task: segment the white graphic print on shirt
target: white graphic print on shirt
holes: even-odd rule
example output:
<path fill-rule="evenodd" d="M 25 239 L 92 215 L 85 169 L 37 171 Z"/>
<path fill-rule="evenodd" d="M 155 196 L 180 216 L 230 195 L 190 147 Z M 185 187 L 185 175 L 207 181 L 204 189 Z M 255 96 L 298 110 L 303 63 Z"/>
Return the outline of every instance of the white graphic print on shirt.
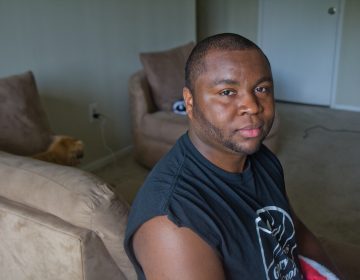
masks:
<path fill-rule="evenodd" d="M 267 280 L 273 280 L 282 279 L 286 280 L 295 279 L 302 279 L 302 276 L 294 260 L 294 251 L 297 246 L 295 240 L 295 232 L 292 220 L 289 214 L 284 210 L 275 206 L 269 206 L 258 210 L 257 213 L 258 216 L 255 221 L 257 233 L 262 255 L 264 268 L 266 273 Z"/>

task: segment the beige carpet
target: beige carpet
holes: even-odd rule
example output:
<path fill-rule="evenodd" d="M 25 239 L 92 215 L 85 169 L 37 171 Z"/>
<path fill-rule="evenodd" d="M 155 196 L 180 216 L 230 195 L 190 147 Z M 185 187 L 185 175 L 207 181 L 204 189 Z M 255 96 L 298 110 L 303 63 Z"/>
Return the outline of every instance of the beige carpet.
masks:
<path fill-rule="evenodd" d="M 360 113 L 336 110 L 321 107 L 279 103 L 277 107 L 281 118 L 280 135 L 280 149 L 278 155 L 283 165 L 284 169 L 288 195 L 297 214 L 315 233 L 341 241 L 348 242 L 360 245 Z M 114 185 L 116 192 L 131 202 L 147 174 L 148 170 L 137 165 L 130 154 L 94 173 Z M 305 130 L 316 126 L 324 126 L 310 129 L 304 139 Z"/>

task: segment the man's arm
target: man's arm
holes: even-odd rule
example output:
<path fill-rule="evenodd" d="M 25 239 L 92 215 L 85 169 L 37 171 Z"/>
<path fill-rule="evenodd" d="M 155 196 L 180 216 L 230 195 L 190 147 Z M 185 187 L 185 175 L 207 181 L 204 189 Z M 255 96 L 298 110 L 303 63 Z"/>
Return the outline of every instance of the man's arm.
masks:
<path fill-rule="evenodd" d="M 133 246 L 136 257 L 144 272 L 147 280 L 161 280 L 170 279 L 175 280 L 179 279 L 184 280 L 225 280 L 222 264 L 215 252 L 206 242 L 190 229 L 183 227 L 178 227 L 165 216 L 161 216 L 151 219 L 140 227 L 135 234 L 133 240 Z"/>
<path fill-rule="evenodd" d="M 295 228 L 296 237 L 300 255 L 307 257 L 323 265 L 339 277 L 341 277 L 341 274 L 323 249 L 319 241 L 315 236 L 302 222 L 296 215 L 292 208 L 291 213 Z"/>

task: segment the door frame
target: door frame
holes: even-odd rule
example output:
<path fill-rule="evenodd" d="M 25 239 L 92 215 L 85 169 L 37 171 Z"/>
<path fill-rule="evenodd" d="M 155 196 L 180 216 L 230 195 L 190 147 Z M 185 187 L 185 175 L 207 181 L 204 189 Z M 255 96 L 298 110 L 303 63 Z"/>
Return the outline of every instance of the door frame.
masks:
<path fill-rule="evenodd" d="M 332 82 L 330 88 L 330 108 L 338 108 L 341 106 L 336 103 L 337 86 L 338 76 L 338 72 L 340 56 L 341 42 L 343 27 L 343 20 L 346 0 L 337 0 L 340 1 L 338 14 L 339 13 L 337 24 L 336 23 L 335 38 L 336 38 L 334 55 L 331 79 Z M 263 22 L 264 10 L 264 1 L 272 1 L 270 0 L 258 0 L 259 5 L 258 12 L 258 23 L 257 42 L 260 47 L 262 47 Z"/>

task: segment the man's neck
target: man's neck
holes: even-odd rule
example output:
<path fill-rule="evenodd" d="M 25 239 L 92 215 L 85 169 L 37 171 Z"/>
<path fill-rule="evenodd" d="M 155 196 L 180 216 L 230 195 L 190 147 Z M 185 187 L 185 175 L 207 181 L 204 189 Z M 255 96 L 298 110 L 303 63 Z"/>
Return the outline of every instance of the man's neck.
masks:
<path fill-rule="evenodd" d="M 210 145 L 200 139 L 196 134 L 189 130 L 188 134 L 191 141 L 198 151 L 207 159 L 212 163 L 218 167 L 226 171 L 236 173 L 241 173 L 244 169 L 247 156 L 246 154 L 235 153 L 235 152 L 230 150 L 226 151 L 217 147 L 212 145 Z"/>

